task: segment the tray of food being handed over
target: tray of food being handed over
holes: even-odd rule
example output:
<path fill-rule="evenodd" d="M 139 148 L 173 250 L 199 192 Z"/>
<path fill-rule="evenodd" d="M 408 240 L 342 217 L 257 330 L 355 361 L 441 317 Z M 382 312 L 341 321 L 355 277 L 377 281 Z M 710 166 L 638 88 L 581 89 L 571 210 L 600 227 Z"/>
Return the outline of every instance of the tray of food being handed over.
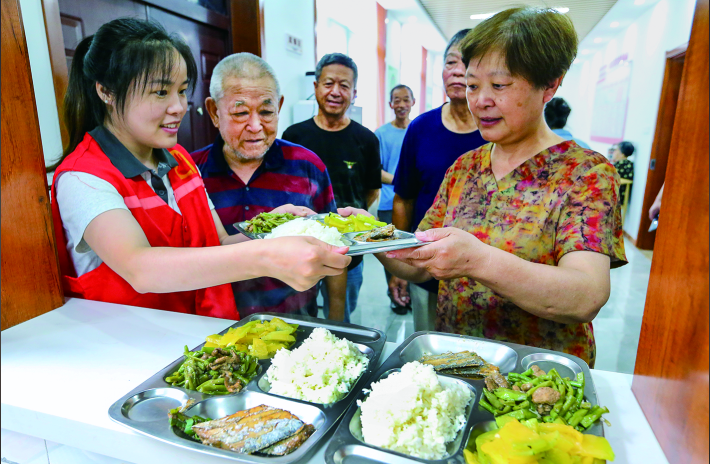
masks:
<path fill-rule="evenodd" d="M 376 366 L 386 339 L 382 331 L 339 322 L 327 321 L 305 316 L 257 312 L 217 334 L 207 335 L 206 342 L 191 350 L 184 346 L 183 355 L 115 402 L 109 409 L 109 418 L 138 432 L 173 445 L 245 463 L 276 462 L 282 464 L 296 462 L 309 456 L 316 445 L 345 412 L 365 384 Z"/>
<path fill-rule="evenodd" d="M 331 464 L 384 462 L 394 464 L 426 463 L 451 464 L 552 463 L 597 464 L 614 459 L 614 454 L 603 434 L 603 414 L 609 410 L 599 405 L 588 366 L 584 361 L 572 355 L 526 346 L 472 337 L 434 332 L 416 332 L 402 343 L 371 377 L 371 383 L 361 391 L 344 416 L 325 452 L 326 461 Z"/>
<path fill-rule="evenodd" d="M 414 234 L 398 230 L 393 225 L 378 221 L 371 217 L 359 214 L 343 217 L 335 213 L 319 214 L 303 217 L 298 217 L 288 213 L 261 213 L 252 219 L 234 224 L 235 228 L 251 239 L 268 239 L 286 236 L 312 236 L 332 245 L 350 247 L 347 256 L 355 256 L 420 246 L 427 244 L 418 240 Z"/>

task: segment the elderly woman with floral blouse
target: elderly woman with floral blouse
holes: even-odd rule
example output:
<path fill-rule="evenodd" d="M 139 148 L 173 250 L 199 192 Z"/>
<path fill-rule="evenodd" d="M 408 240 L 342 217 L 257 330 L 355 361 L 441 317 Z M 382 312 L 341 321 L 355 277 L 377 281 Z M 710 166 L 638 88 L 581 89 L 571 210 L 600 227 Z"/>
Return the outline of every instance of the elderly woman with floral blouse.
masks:
<path fill-rule="evenodd" d="M 574 354 L 594 366 L 595 344 L 591 321 L 608 299 L 610 290 L 610 268 L 626 264 L 618 202 L 619 178 L 613 166 L 601 155 L 555 135 L 546 124 L 543 116 L 544 104 L 553 98 L 575 56 L 578 40 L 570 19 L 552 9 L 516 8 L 501 12 L 483 22 L 468 34 L 460 46 L 467 69 L 467 98 L 470 109 L 483 137 L 491 142 L 462 156 L 450 167 L 433 204 L 418 227 L 417 238 L 431 243 L 423 247 L 394 251 L 378 257 L 392 274 L 416 283 L 433 277 L 440 279 L 436 330 L 524 344 Z"/>

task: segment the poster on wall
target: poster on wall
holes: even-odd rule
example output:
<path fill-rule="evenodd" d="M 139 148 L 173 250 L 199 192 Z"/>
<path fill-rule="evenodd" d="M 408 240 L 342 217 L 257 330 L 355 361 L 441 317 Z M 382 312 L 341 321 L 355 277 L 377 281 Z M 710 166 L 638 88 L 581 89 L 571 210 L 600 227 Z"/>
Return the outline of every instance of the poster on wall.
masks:
<path fill-rule="evenodd" d="M 599 142 L 613 144 L 623 141 L 629 98 L 631 66 L 631 62 L 627 60 L 627 55 L 622 55 L 614 60 L 607 66 L 603 66 L 600 70 L 599 79 L 596 86 L 592 115 L 591 140 Z"/>

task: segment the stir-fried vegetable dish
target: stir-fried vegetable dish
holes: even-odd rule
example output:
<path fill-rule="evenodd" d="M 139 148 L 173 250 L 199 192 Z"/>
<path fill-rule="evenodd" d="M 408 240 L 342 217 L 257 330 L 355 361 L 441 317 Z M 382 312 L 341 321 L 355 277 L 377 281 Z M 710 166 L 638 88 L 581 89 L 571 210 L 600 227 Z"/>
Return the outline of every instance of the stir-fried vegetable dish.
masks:
<path fill-rule="evenodd" d="M 360 214 L 343 217 L 337 214 L 329 213 L 329 215 L 325 217 L 323 222 L 327 226 L 336 228 L 341 233 L 367 231 L 380 227 L 386 226 L 387 223 L 379 221 L 371 217 Z"/>
<path fill-rule="evenodd" d="M 270 213 L 264 212 L 259 214 L 252 219 L 248 221 L 247 232 L 256 234 L 257 233 L 269 233 L 276 227 L 294 219 L 298 216 L 288 213 Z"/>
<path fill-rule="evenodd" d="M 572 426 L 579 431 L 587 430 L 599 420 L 602 415 L 609 412 L 608 408 L 592 405 L 584 399 L 585 378 L 583 373 L 579 373 L 574 381 L 567 377 L 563 378 L 553 367 L 547 374 L 537 366 L 533 366 L 521 374 L 510 372 L 507 379 L 510 388 L 492 385 L 487 385 L 479 402 L 479 406 L 497 416 L 506 416 L 521 420 L 536 419 L 545 422 Z"/>
<path fill-rule="evenodd" d="M 465 464 L 528 464 L 551 463 L 588 464 L 601 464 L 605 460 L 614 461 L 615 455 L 610 445 L 604 437 L 581 433 L 568 425 L 552 423 L 541 423 L 536 419 L 529 419 L 521 422 L 511 417 L 499 416 L 496 421 L 501 428 L 483 433 L 473 431 L 464 452 Z"/>
<path fill-rule="evenodd" d="M 258 372 L 258 358 L 231 348 L 222 349 L 213 347 L 204 347 L 200 350 L 192 352 L 185 346 L 184 361 L 176 372 L 166 377 L 165 381 L 173 385 L 207 394 L 216 395 L 240 392 Z"/>

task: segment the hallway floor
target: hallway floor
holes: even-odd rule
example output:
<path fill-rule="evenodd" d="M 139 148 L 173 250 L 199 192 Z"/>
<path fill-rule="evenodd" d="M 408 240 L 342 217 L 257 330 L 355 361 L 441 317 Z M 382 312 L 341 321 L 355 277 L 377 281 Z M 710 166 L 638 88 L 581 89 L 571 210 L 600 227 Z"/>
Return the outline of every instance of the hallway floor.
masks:
<path fill-rule="evenodd" d="M 633 374 L 651 265 L 651 260 L 626 239 L 625 243 L 627 258 L 630 264 L 611 271 L 611 292 L 609 300 L 593 322 L 597 346 L 597 354 L 596 369 Z M 356 310 L 352 315 L 352 323 L 376 328 L 384 331 L 387 336 L 387 341 L 400 343 L 413 333 L 413 319 L 411 311 L 405 315 L 396 315 L 389 308 L 389 300 L 386 295 L 387 289 L 382 265 L 371 255 L 365 255 L 364 280 Z"/>

